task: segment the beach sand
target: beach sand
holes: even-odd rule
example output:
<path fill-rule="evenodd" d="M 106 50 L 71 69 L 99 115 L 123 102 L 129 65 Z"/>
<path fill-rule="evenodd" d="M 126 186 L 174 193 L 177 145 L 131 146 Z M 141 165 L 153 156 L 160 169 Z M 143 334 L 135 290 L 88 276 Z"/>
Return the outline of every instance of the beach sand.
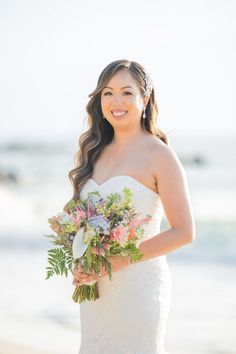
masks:
<path fill-rule="evenodd" d="M 1 285 L 3 290 L 0 295 L 0 354 L 78 354 L 81 337 L 80 333 L 79 306 L 70 299 L 74 289 L 70 279 L 55 277 L 49 281 L 45 281 L 44 270 L 45 252 L 33 252 L 27 253 L 11 250 L 11 252 L 2 252 L 0 259 L 0 271 Z M 169 354 L 236 354 L 235 328 L 236 324 L 235 309 L 235 285 L 232 281 L 235 277 L 236 267 L 230 264 L 225 264 L 182 262 L 169 261 L 172 277 L 172 300 L 167 327 L 166 338 L 166 348 Z M 5 272 L 6 263 L 8 272 Z"/>
<path fill-rule="evenodd" d="M 11 342 L 0 341 L 0 354 L 55 354 L 51 352 L 45 351 L 40 351 L 33 348 L 28 347 L 19 345 L 19 344 Z M 55 353 L 56 354 L 56 351 Z"/>

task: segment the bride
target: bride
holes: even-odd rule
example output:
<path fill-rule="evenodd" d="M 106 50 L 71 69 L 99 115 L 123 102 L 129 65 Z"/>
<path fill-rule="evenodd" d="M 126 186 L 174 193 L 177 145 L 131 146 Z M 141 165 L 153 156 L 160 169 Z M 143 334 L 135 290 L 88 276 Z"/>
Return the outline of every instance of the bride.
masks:
<path fill-rule="evenodd" d="M 111 63 L 102 71 L 95 90 L 91 93 L 87 108 L 89 128 L 80 138 L 75 168 L 69 174 L 74 190 L 74 199 L 85 198 L 88 192 L 98 190 L 103 197 L 110 193 L 120 191 L 126 186 L 132 189 L 135 208 L 144 215 L 151 214 L 153 219 L 145 228 L 144 236 L 140 242 L 139 247 L 143 255 L 141 261 L 130 264 L 125 256 L 110 256 L 113 270 L 113 281 L 109 279 L 108 274 L 103 270 L 100 275 L 83 273 L 83 269 L 74 267 L 73 272 L 73 285 L 78 286 L 97 280 L 99 298 L 95 301 L 88 301 L 80 304 L 81 336 L 81 343 L 79 354 L 162 354 L 167 353 L 165 349 L 165 332 L 171 297 L 171 276 L 165 255 L 193 241 L 195 237 L 195 227 L 186 178 L 183 168 L 176 154 L 168 144 L 167 137 L 156 125 L 157 111 L 154 88 L 151 78 L 142 66 L 136 62 L 125 60 L 118 60 Z M 164 211 L 170 227 L 160 233 L 160 225 Z"/>

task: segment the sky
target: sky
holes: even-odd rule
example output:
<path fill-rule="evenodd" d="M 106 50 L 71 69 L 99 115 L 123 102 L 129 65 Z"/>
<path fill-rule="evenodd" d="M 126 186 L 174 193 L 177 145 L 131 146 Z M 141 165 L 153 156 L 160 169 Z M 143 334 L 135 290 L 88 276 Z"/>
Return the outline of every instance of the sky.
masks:
<path fill-rule="evenodd" d="M 236 2 L 232 0 L 144 0 L 97 1 L 27 0 L 0 0 L 0 119 L 1 123 L 0 140 L 39 140 L 76 139 L 81 131 L 85 129 L 86 106 L 89 94 L 95 88 L 99 74 L 110 61 L 124 58 L 140 62 L 150 74 L 154 82 L 159 110 L 158 124 L 163 131 L 173 136 L 188 135 L 231 135 L 236 133 L 236 110 L 235 106 L 236 78 Z"/>

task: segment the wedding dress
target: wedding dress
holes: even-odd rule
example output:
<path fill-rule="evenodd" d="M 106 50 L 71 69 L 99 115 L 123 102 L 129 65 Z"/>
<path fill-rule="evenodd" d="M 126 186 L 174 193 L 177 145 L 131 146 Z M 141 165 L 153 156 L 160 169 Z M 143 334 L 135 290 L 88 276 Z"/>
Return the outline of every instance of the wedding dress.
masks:
<path fill-rule="evenodd" d="M 81 336 L 81 343 L 79 354 L 167 354 L 164 345 L 164 339 L 171 296 L 171 275 L 165 255 L 143 261 L 134 263 L 120 271 L 113 273 L 113 281 L 106 277 L 99 279 L 98 284 L 99 298 L 95 301 L 88 301 L 80 304 Z M 85 200 L 88 192 L 99 191 L 102 197 L 106 198 L 108 194 L 117 192 L 122 194 L 122 189 L 126 187 L 133 191 L 133 202 L 137 212 L 141 212 L 140 216 L 145 217 L 147 213 L 152 215 L 151 222 L 142 225 L 145 231 L 141 242 L 156 235 L 160 232 L 160 225 L 163 214 L 163 207 L 159 195 L 131 176 L 123 175 L 113 177 L 100 185 L 91 178 L 88 179 L 81 192 L 80 197 Z"/>

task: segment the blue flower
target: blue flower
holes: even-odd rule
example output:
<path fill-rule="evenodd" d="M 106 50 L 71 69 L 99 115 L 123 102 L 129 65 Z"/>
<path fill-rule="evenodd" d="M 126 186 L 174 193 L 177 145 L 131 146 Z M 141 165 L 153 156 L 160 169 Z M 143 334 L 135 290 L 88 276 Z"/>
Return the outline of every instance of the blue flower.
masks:
<path fill-rule="evenodd" d="M 98 216 L 93 216 L 88 219 L 88 223 L 97 231 L 101 231 L 105 234 L 109 234 L 110 232 L 110 224 L 108 220 L 101 215 L 96 215 Z"/>

